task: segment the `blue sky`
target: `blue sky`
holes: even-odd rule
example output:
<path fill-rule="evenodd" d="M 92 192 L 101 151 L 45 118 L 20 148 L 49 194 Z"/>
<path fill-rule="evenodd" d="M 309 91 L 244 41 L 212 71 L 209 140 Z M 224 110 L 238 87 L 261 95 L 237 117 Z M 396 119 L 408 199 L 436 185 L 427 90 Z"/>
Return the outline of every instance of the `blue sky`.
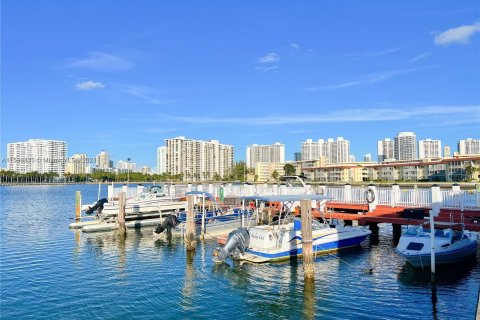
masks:
<path fill-rule="evenodd" d="M 307 139 L 343 137 L 351 141 L 351 151 L 359 160 L 366 152 L 376 156 L 376 141 L 393 137 L 400 131 L 414 131 L 419 139 L 440 139 L 455 150 L 457 141 L 466 138 L 480 138 L 480 6 L 477 1 L 248 1 L 105 1 L 3 0 L 1 4 L 2 23 L 1 56 L 1 153 L 5 155 L 7 143 L 36 138 L 63 140 L 68 143 L 68 155 L 83 153 L 94 156 L 105 148 L 115 161 L 130 158 L 139 165 L 155 166 L 156 148 L 164 144 L 164 139 L 181 135 L 200 140 L 218 139 L 222 143 L 234 145 L 236 160 L 244 159 L 246 145 L 285 142 L 287 161 L 300 149 L 300 144 Z"/>

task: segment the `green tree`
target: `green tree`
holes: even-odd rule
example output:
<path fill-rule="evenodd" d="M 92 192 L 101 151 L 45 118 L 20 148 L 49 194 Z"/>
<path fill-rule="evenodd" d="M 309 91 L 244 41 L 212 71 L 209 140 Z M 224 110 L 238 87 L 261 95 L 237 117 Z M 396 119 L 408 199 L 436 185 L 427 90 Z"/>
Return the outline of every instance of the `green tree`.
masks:
<path fill-rule="evenodd" d="M 295 167 L 290 163 L 286 163 L 284 166 L 285 175 L 295 175 L 296 173 Z"/>
<path fill-rule="evenodd" d="M 274 181 L 277 181 L 278 177 L 279 179 L 279 174 L 275 169 L 272 174 L 272 179 L 273 177 Z"/>

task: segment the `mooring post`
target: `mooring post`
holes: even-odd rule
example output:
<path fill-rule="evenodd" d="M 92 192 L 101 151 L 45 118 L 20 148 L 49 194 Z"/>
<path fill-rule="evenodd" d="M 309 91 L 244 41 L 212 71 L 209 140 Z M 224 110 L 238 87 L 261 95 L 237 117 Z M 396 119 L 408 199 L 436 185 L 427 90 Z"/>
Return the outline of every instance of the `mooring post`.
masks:
<path fill-rule="evenodd" d="M 121 237 L 124 238 L 126 235 L 125 216 L 125 206 L 126 196 L 125 192 L 120 192 L 119 197 L 119 210 L 117 218 L 117 221 Z"/>
<path fill-rule="evenodd" d="M 187 198 L 187 207 L 186 228 L 185 239 L 187 250 L 187 251 L 191 251 L 195 250 L 196 245 L 195 236 L 195 230 L 194 209 L 194 195 L 188 195 Z"/>
<path fill-rule="evenodd" d="M 311 204 L 311 200 L 301 200 L 301 222 L 302 244 L 302 249 L 304 264 L 304 275 L 305 279 L 314 279 L 313 249 L 312 236 L 312 227 Z"/>
<path fill-rule="evenodd" d="M 81 218 L 81 191 L 76 191 L 76 219 L 78 222 Z"/>

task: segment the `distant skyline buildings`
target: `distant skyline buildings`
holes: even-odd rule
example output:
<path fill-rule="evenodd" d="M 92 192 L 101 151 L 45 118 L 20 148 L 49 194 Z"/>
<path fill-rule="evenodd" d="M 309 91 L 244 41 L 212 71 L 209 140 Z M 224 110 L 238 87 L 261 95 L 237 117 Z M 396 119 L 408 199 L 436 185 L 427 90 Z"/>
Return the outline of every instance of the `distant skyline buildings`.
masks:
<path fill-rule="evenodd" d="M 265 163 L 285 163 L 285 144 L 278 142 L 271 145 L 263 145 L 253 144 L 246 147 L 246 164 L 248 168 L 255 168 L 255 165 L 260 162 Z"/>
<path fill-rule="evenodd" d="M 429 138 L 420 140 L 414 148 L 414 142 L 417 136 L 412 132 L 399 132 L 394 140 L 386 138 L 377 142 L 377 152 L 379 164 L 384 157 L 386 161 L 407 161 L 409 160 L 391 158 L 396 148 L 399 153 L 404 153 L 405 147 L 411 155 L 418 151 L 418 157 L 411 160 L 438 159 L 461 155 L 480 155 L 480 139 L 468 138 L 457 141 L 457 151 L 452 150 L 451 146 L 443 145 L 442 140 Z M 61 158 L 64 165 L 63 173 L 80 174 L 90 173 L 99 170 L 111 172 L 121 172 L 129 170 L 130 172 L 141 171 L 156 173 L 167 173 L 167 146 L 161 146 L 156 149 L 157 160 L 153 170 L 145 170 L 145 165 L 123 159 L 116 162 L 115 168 L 109 153 L 104 149 L 93 158 L 88 158 L 87 153 L 75 153 L 70 158 L 65 157 Z M 67 145 L 65 141 L 38 139 L 31 139 L 25 142 L 7 143 L 6 169 L 23 173 L 35 171 L 42 172 L 62 172 L 62 169 L 44 166 L 40 168 L 37 160 L 25 160 L 35 158 L 33 154 L 48 154 L 56 143 L 61 145 L 60 150 L 64 149 L 66 154 Z M 321 139 L 316 140 L 308 139 L 300 144 L 302 152 L 296 152 L 296 162 L 303 157 L 322 154 L 321 158 L 329 164 L 335 164 L 332 152 L 337 152 L 337 159 L 342 158 L 341 154 L 346 154 L 349 147 L 349 141 L 340 137 L 336 141 L 331 138 L 327 140 Z M 278 142 L 272 145 L 248 145 L 246 151 L 250 150 L 250 155 L 245 156 L 253 161 L 252 155 L 266 163 L 285 163 L 285 145 Z M 371 154 L 364 154 L 357 161 L 374 162 Z M 183 139 L 191 142 L 189 148 L 196 152 L 196 146 L 200 140 Z M 349 154 L 347 162 L 355 162 L 355 155 Z M 395 141 L 402 141 L 405 146 L 395 147 Z M 202 142 L 218 144 L 218 140 L 211 140 Z M 40 145 L 45 145 L 47 151 L 39 151 Z M 227 153 L 231 153 L 234 158 L 233 146 L 229 145 L 231 149 Z M 52 157 L 57 155 L 64 151 L 55 151 Z M 10 159 L 25 159 L 20 161 L 7 161 Z M 50 162 L 60 162 L 59 158 Z M 29 166 L 28 161 L 32 162 Z M 193 172 L 192 168 L 189 172 Z"/>

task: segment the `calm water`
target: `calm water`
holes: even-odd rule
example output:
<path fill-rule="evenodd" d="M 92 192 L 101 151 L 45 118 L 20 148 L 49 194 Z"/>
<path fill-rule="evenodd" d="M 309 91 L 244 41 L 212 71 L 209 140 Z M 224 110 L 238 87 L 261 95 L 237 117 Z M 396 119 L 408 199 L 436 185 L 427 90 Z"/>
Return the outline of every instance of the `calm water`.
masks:
<path fill-rule="evenodd" d="M 318 257 L 315 261 L 316 280 L 314 284 L 304 283 L 302 261 L 262 265 L 213 264 L 211 255 L 216 243 L 212 240 L 198 243 L 197 251 L 192 255 L 187 254 L 181 239 L 173 239 L 171 243 L 160 240 L 154 241 L 151 236 L 153 227 L 141 230 L 128 230 L 127 241 L 120 242 L 115 233 L 85 234 L 68 229 L 74 215 L 75 191 L 81 190 L 86 204 L 97 199 L 97 186 L 75 186 L 0 187 L 0 215 L 1 293 L 0 318 L 5 319 L 92 319 L 201 319 L 210 318 L 241 319 L 286 319 L 299 318 L 348 319 L 474 319 L 480 280 L 480 265 L 475 261 L 452 269 L 440 270 L 437 277 L 437 303 L 433 304 L 429 272 L 413 271 L 394 251 L 394 240 L 387 226 L 381 226 L 379 239 L 369 239 L 359 248 L 334 255 Z M 372 275 L 362 271 L 367 268 L 375 268 Z M 107 196 L 105 186 L 101 197 Z"/>

